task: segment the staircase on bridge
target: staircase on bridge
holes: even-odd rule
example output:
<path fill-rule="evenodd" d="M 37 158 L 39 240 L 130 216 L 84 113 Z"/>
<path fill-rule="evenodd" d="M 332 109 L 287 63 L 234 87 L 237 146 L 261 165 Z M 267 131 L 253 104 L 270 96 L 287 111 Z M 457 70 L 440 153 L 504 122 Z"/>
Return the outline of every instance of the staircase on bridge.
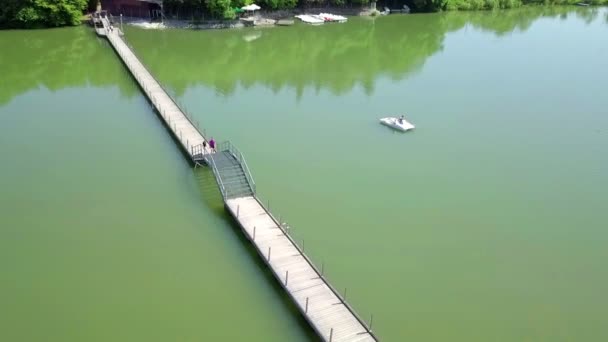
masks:
<path fill-rule="evenodd" d="M 207 154 L 205 158 L 208 165 L 211 165 L 222 194 L 225 200 L 235 198 L 253 196 L 254 192 L 253 185 L 250 184 L 251 176 L 247 174 L 246 168 L 241 153 L 235 153 L 236 149 L 228 142 L 218 144 L 218 152 Z"/>

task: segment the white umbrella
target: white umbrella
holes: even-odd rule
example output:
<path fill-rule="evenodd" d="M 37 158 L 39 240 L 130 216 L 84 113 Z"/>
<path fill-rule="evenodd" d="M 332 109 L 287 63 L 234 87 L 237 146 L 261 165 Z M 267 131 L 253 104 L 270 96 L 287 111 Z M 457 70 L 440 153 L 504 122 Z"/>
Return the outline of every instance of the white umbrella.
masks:
<path fill-rule="evenodd" d="M 250 4 L 252 5 L 249 5 L 242 7 L 242 10 L 249 11 L 253 11 L 260 10 L 261 8 L 261 7 L 255 4 Z"/>

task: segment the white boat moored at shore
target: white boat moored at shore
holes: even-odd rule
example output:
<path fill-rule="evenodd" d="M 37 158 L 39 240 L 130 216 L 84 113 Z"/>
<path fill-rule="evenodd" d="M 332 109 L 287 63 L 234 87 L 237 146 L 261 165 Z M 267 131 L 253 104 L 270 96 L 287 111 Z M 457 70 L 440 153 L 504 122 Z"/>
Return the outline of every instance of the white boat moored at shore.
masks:
<path fill-rule="evenodd" d="M 343 23 L 347 21 L 347 18 L 343 16 L 331 14 L 329 13 L 321 13 L 317 16 L 320 17 L 325 21 L 334 22 Z"/>
<path fill-rule="evenodd" d="M 415 126 L 406 120 L 402 117 L 401 118 L 393 117 L 387 117 L 385 118 L 381 118 L 380 121 L 383 124 L 397 130 L 404 132 L 411 130 L 415 128 Z"/>
<path fill-rule="evenodd" d="M 304 15 L 296 15 L 295 17 L 306 23 L 310 24 L 317 25 L 327 22 L 336 22 L 343 23 L 347 21 L 346 17 L 329 13 L 321 13 L 317 15 L 302 14 Z"/>
<path fill-rule="evenodd" d="M 299 19 L 303 22 L 313 25 L 319 25 L 324 23 L 325 21 L 322 19 L 312 15 L 296 15 L 295 17 Z"/>

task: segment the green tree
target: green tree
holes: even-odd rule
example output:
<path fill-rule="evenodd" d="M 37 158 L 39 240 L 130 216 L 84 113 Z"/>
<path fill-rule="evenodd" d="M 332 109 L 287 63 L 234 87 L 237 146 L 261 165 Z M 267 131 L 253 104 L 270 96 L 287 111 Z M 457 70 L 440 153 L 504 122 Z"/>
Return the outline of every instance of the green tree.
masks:
<path fill-rule="evenodd" d="M 281 8 L 290 9 L 296 7 L 298 3 L 298 0 L 281 0 L 280 2 L 281 6 L 280 6 Z"/>
<path fill-rule="evenodd" d="M 84 10 L 88 7 L 88 0 L 4 0 L 2 6 L 0 6 L 0 27 L 32 28 L 33 27 L 52 27 L 74 25 L 78 25 Z"/>
<path fill-rule="evenodd" d="M 432 12 L 439 11 L 445 9 L 446 4 L 447 0 L 413 0 L 414 7 L 418 11 Z M 462 0 L 465 1 L 469 1 L 467 0 Z"/>
<path fill-rule="evenodd" d="M 231 0 L 205 0 L 206 7 L 211 14 L 216 17 L 222 19 L 234 19 L 236 16 L 234 9 L 231 8 Z"/>
<path fill-rule="evenodd" d="M 249 5 L 255 2 L 252 0 L 232 0 L 232 5 L 237 8 L 241 8 L 241 7 Z"/>
<path fill-rule="evenodd" d="M 298 0 L 263 0 L 261 3 L 266 7 L 274 10 L 279 9 L 289 9 L 293 8 L 298 4 Z"/>

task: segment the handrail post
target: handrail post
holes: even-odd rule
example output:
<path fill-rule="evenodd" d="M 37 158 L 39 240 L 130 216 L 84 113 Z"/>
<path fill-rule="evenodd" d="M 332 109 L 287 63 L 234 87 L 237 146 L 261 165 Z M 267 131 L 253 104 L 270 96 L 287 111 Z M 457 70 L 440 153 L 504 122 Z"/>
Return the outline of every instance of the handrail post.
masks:
<path fill-rule="evenodd" d="M 253 239 L 255 242 L 256 230 L 256 226 L 254 226 L 253 231 Z"/>
<path fill-rule="evenodd" d="M 286 270 L 285 281 L 285 287 L 287 287 L 288 283 L 288 270 Z"/>
<path fill-rule="evenodd" d="M 268 249 L 268 253 L 267 257 L 268 263 L 270 260 L 271 252 L 271 248 L 269 245 Z"/>
<path fill-rule="evenodd" d="M 305 313 L 307 313 L 309 304 L 309 297 L 306 297 Z"/>
<path fill-rule="evenodd" d="M 331 328 L 330 331 L 329 338 L 329 342 L 332 342 L 333 336 L 333 328 Z"/>
<path fill-rule="evenodd" d="M 368 327 L 368 331 L 370 331 L 371 333 L 372 329 L 373 319 L 373 314 L 370 314 L 370 321 Z"/>

